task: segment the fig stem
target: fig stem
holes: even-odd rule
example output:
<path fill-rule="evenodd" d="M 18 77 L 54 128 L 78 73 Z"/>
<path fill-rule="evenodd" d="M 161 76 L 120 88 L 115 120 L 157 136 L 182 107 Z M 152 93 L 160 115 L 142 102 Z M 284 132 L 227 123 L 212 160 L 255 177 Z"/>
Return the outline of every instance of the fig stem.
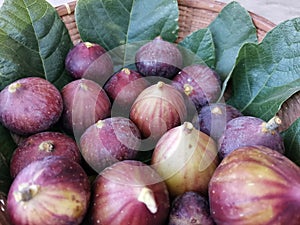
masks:
<path fill-rule="evenodd" d="M 102 120 L 98 120 L 96 124 L 96 127 L 100 129 L 104 126 L 105 122 Z"/>
<path fill-rule="evenodd" d="M 85 46 L 88 48 L 92 47 L 93 45 L 94 47 L 94 44 L 90 42 L 84 42 Z"/>
<path fill-rule="evenodd" d="M 11 84 L 8 86 L 8 90 L 11 94 L 12 93 L 16 92 L 17 89 L 21 87 L 21 83 L 17 82 Z"/>
<path fill-rule="evenodd" d="M 54 144 L 50 141 L 43 141 L 39 146 L 39 150 L 48 152 L 52 152 L 54 149 Z"/>
<path fill-rule="evenodd" d="M 269 122 L 264 123 L 263 128 L 263 132 L 273 132 L 280 126 L 282 122 L 281 119 L 277 116 L 275 116 L 268 121 Z"/>
<path fill-rule="evenodd" d="M 140 193 L 139 192 L 138 201 L 139 201 L 145 204 L 151 213 L 156 213 L 158 209 L 157 204 L 155 200 L 155 197 L 153 191 L 147 187 L 143 187 Z"/>
<path fill-rule="evenodd" d="M 191 133 L 194 128 L 193 124 L 190 122 L 184 122 L 184 129 L 187 133 Z"/>
<path fill-rule="evenodd" d="M 127 75 L 130 75 L 130 70 L 127 68 L 123 68 L 122 71 L 123 72 Z"/>
<path fill-rule="evenodd" d="M 17 191 L 13 193 L 14 197 L 17 202 L 26 201 L 28 201 L 32 199 L 39 191 L 40 187 L 37 185 L 32 185 L 24 184 L 26 185 L 21 185 L 20 189 Z"/>
<path fill-rule="evenodd" d="M 216 114 L 221 115 L 222 115 L 222 111 L 220 107 L 217 106 L 215 107 L 211 110 L 212 113 L 216 115 Z"/>
<path fill-rule="evenodd" d="M 165 83 L 162 81 L 158 81 L 157 86 L 158 88 L 162 88 L 163 87 Z"/>
<path fill-rule="evenodd" d="M 193 89 L 193 87 L 189 84 L 184 84 L 184 93 L 188 96 L 192 93 Z"/>

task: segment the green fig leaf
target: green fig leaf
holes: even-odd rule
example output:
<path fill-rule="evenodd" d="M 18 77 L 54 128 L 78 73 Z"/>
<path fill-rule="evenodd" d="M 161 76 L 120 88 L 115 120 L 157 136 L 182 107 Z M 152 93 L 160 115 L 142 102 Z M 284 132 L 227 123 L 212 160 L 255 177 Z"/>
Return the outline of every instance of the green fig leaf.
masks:
<path fill-rule="evenodd" d="M 12 179 L 10 175 L 10 168 L 9 166 L 11 157 L 16 147 L 16 145 L 11 136 L 9 131 L 1 125 L 0 126 L 0 192 L 6 193 L 7 194 L 12 181 Z"/>
<path fill-rule="evenodd" d="M 73 45 L 65 25 L 53 7 L 45 0 L 5 0 L 0 10 L 0 90 L 15 80 L 25 77 L 33 76 L 42 77 L 53 83 L 59 88 L 63 86 L 69 79 L 65 72 L 64 65 L 64 60 L 68 52 Z"/>
<path fill-rule="evenodd" d="M 263 41 L 259 44 L 247 43 L 241 48 L 234 68 L 231 75 L 232 87 L 232 95 L 228 102 L 245 114 L 256 116 L 261 118 L 267 120 L 274 116 L 279 110 L 283 102 L 285 101 L 295 93 L 300 90 L 300 74 L 299 70 L 300 58 L 300 18 L 296 18 L 284 22 L 278 25 L 266 35 Z"/>
<path fill-rule="evenodd" d="M 300 166 L 300 118 L 298 118 L 289 128 L 281 133 L 284 141 L 285 147 L 285 155 L 291 160 L 299 166 Z"/>
<path fill-rule="evenodd" d="M 238 54 L 239 50 L 244 43 L 251 42 L 257 42 L 256 28 L 248 11 L 244 8 L 237 2 L 233 1 L 225 6 L 218 15 L 212 22 L 208 27 L 212 34 L 214 40 L 216 51 L 216 71 L 220 76 L 223 81 L 230 73 L 235 63 L 236 58 Z"/>
<path fill-rule="evenodd" d="M 214 68 L 215 63 L 216 59 L 215 52 L 215 48 L 214 43 L 211 32 L 208 28 L 203 28 L 205 29 L 200 29 L 194 32 L 187 36 L 178 44 L 183 50 L 182 52 L 186 54 L 183 54 L 184 64 L 187 65 L 194 63 L 204 63 L 208 66 L 212 68 Z M 189 57 L 192 55 L 193 53 L 193 57 Z M 185 56 L 187 53 L 188 56 Z"/>
<path fill-rule="evenodd" d="M 166 41 L 174 42 L 177 38 L 179 26 L 178 25 L 179 11 L 177 1 L 171 0 L 153 0 L 149 1 L 141 0 L 126 0 L 122 1 L 102 0 L 78 0 L 75 11 L 75 17 L 80 35 L 83 41 L 88 41 L 100 44 L 102 46 L 108 51 L 120 46 L 142 41 L 148 41 L 153 39 L 157 36 L 161 36 Z"/>

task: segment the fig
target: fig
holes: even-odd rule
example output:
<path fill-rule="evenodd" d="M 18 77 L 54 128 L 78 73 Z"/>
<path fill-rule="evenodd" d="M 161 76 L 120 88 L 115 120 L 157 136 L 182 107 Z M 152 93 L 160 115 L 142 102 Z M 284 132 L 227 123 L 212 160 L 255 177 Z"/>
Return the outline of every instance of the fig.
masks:
<path fill-rule="evenodd" d="M 229 121 L 226 125 L 225 129 L 218 142 L 218 146 L 219 156 L 222 159 L 231 152 L 236 149 L 243 146 L 252 145 L 262 145 L 270 148 L 284 154 L 285 150 L 284 143 L 283 139 L 277 129 L 281 123 L 281 119 L 276 115 L 267 122 L 257 117 L 249 116 L 240 116 Z"/>
<path fill-rule="evenodd" d="M 111 103 L 104 89 L 98 84 L 94 81 L 82 78 L 71 82 L 67 84 L 62 88 L 61 92 L 63 100 L 64 106 L 61 119 L 62 125 L 66 132 L 74 135 L 79 138 L 86 129 L 97 121 L 106 118 L 110 116 L 111 107 Z"/>
<path fill-rule="evenodd" d="M 95 171 L 100 172 L 105 168 L 109 166 L 118 161 L 126 160 L 131 159 L 136 159 L 138 156 L 139 150 L 141 143 L 141 136 L 140 132 L 134 123 L 130 119 L 123 117 L 112 117 L 97 121 L 94 125 L 92 125 L 85 131 L 81 137 L 79 142 L 80 148 L 82 155 L 85 160 Z"/>
<path fill-rule="evenodd" d="M 200 111 L 196 116 L 193 121 L 194 126 L 201 131 L 205 133 L 211 137 L 215 140 L 218 141 L 225 129 L 227 122 L 235 118 L 243 115 L 239 110 L 232 106 L 228 104 L 224 103 L 211 103 L 211 104 L 203 106 Z"/>
<path fill-rule="evenodd" d="M 136 53 L 135 60 L 135 64 L 138 71 L 144 76 L 157 76 L 166 78 L 171 79 L 179 72 L 182 66 L 183 62 L 182 55 L 180 51 L 176 45 L 167 41 L 163 40 L 161 36 L 158 36 L 151 41 L 145 44 L 138 49 Z"/>
<path fill-rule="evenodd" d="M 197 110 L 198 112 L 203 106 L 217 101 L 221 94 L 221 83 L 220 76 L 213 70 L 209 67 L 205 65 L 199 64 L 195 64 L 184 67 L 172 80 L 172 85 L 187 96 L 190 103 L 190 108 Z"/>
<path fill-rule="evenodd" d="M 73 47 L 68 53 L 65 60 L 65 68 L 68 73 L 75 79 L 79 79 L 83 78 L 95 81 L 102 86 L 113 73 L 113 64 L 112 60 L 110 56 L 102 46 L 96 43 L 86 42 L 80 42 Z"/>
<path fill-rule="evenodd" d="M 8 129 L 12 132 L 21 135 L 29 135 L 47 130 L 57 123 L 62 113 L 63 107 L 63 99 L 58 89 L 51 83 L 44 78 L 34 77 L 25 77 L 27 78 L 22 78 L 13 82 L 4 88 L 0 93 L 0 122 Z"/>
<path fill-rule="evenodd" d="M 176 197 L 173 201 L 171 206 L 168 225 L 213 225 L 215 224 L 210 214 L 210 209 L 208 199 L 196 192 L 188 191 Z"/>
<path fill-rule="evenodd" d="M 32 135 L 24 139 L 15 150 L 12 156 L 10 163 L 10 172 L 12 177 L 15 178 L 18 173 L 29 164 L 34 161 L 41 159 L 48 156 L 63 156 L 73 160 L 80 164 L 81 162 L 81 154 L 75 140 L 65 134 L 58 132 L 53 132 L 47 131 Z"/>
<path fill-rule="evenodd" d="M 159 140 L 153 152 L 151 162 L 152 167 L 156 170 L 159 175 L 164 179 L 171 197 L 175 197 L 189 191 L 194 191 L 202 194 L 203 195 L 207 195 L 208 185 L 210 179 L 216 168 L 219 163 L 217 155 L 217 145 L 214 140 L 204 133 L 198 130 L 189 122 L 184 122 L 183 124 L 167 131 Z"/>
<path fill-rule="evenodd" d="M 142 91 L 150 85 L 150 84 L 141 74 L 134 70 L 128 68 L 124 68 L 113 75 L 106 83 L 103 87 L 107 94 L 110 98 L 113 105 L 114 112 L 122 114 L 118 111 L 123 111 L 124 114 L 129 112 L 130 108 L 137 97 Z"/>
<path fill-rule="evenodd" d="M 98 224 L 105 225 L 161 225 L 165 225 L 168 217 L 170 205 L 169 204 L 169 198 L 166 186 L 160 177 L 150 166 L 139 161 L 131 160 L 126 160 L 118 162 L 107 168 L 99 174 L 93 184 L 90 213 L 91 222 L 89 224 L 94 225 Z"/>
<path fill-rule="evenodd" d="M 31 163 L 18 173 L 10 188 L 7 199 L 7 212 L 12 224 L 17 225 L 28 225 L 26 224 L 37 225 L 44 224 L 51 225 L 80 224 L 86 214 L 90 199 L 90 185 L 88 177 L 80 165 L 74 161 L 65 157 L 55 156 L 51 156 L 35 161 Z"/>
<path fill-rule="evenodd" d="M 211 215 L 217 224 L 244 225 L 258 225 L 281 224 L 298 225 L 300 220 L 300 216 L 299 212 L 300 208 L 300 168 L 281 153 L 264 146 L 245 146 L 237 149 L 232 152 L 222 160 L 212 177 L 209 186 L 209 199 L 211 211 Z"/>
<path fill-rule="evenodd" d="M 185 104 L 184 99 L 181 93 L 169 84 L 162 81 L 158 81 L 157 83 L 150 86 L 141 92 L 133 104 L 130 111 L 130 118 L 137 126 L 141 132 L 143 138 L 148 138 L 152 140 L 156 141 L 168 130 L 172 128 L 181 124 L 185 120 L 187 112 Z"/>

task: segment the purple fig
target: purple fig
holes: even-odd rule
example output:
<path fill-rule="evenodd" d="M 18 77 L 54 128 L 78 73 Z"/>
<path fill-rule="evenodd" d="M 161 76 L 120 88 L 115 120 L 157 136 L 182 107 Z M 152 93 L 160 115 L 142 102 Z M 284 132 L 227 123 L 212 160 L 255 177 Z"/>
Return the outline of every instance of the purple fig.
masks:
<path fill-rule="evenodd" d="M 59 119 L 62 113 L 63 107 L 63 102 L 62 97 L 58 89 L 51 83 L 45 79 L 37 77 L 26 77 L 18 80 L 5 87 L 0 93 L 0 120 L 2 124 L 12 132 L 21 135 L 29 135 L 47 130 L 53 126 Z"/>
<path fill-rule="evenodd" d="M 163 40 L 162 37 L 158 36 L 153 40 L 145 44 L 139 48 L 136 54 L 135 59 L 135 63 L 138 71 L 144 76 L 158 76 L 171 79 L 173 77 L 179 72 L 182 66 L 183 62 L 182 55 L 176 45 L 167 41 Z"/>
<path fill-rule="evenodd" d="M 139 94 L 146 88 L 151 84 L 141 75 L 141 74 L 134 70 L 128 68 L 124 68 L 113 75 L 107 82 L 104 86 L 104 89 L 110 98 L 113 104 L 114 111 L 119 110 L 128 112 L 133 103 Z M 127 111 L 124 109 L 128 109 Z"/>
<path fill-rule="evenodd" d="M 67 84 L 63 87 L 61 92 L 63 99 L 64 105 L 64 109 L 62 115 L 62 122 L 63 126 L 67 132 L 73 134 L 77 137 L 80 137 L 83 132 L 90 126 L 100 119 L 106 118 L 110 116 L 111 104 L 109 98 L 104 90 L 100 85 L 95 82 L 91 80 L 83 79 L 78 79 Z"/>
<path fill-rule="evenodd" d="M 247 224 L 256 225 L 286 224 L 293 225 L 299 225 L 300 217 L 299 211 L 300 209 L 300 168 L 281 153 L 263 146 L 245 146 L 235 150 L 222 160 L 212 177 L 209 186 L 209 200 L 211 211 L 211 215 L 217 224 L 243 225 Z"/>
<path fill-rule="evenodd" d="M 81 137 L 79 142 L 80 148 L 82 155 L 85 160 L 94 170 L 98 172 L 118 161 L 133 159 L 136 159 L 138 155 L 141 142 L 140 136 L 140 132 L 134 123 L 130 120 L 126 118 L 122 117 L 111 117 L 99 121 L 91 126 L 85 131 Z"/>
<path fill-rule="evenodd" d="M 81 154 L 78 147 L 76 142 L 70 137 L 65 134 L 57 132 L 42 132 L 30 136 L 24 139 L 15 150 L 12 156 L 10 164 L 10 171 L 13 178 L 24 168 L 29 164 L 34 161 L 50 156 L 61 156 L 66 157 L 78 163 L 81 163 Z"/>
<path fill-rule="evenodd" d="M 98 225 L 100 220 L 102 225 L 123 225 L 127 224 L 134 225 L 163 225 L 167 221 L 169 210 L 169 198 L 167 188 L 163 181 L 160 177 L 150 166 L 139 161 L 128 160 L 118 162 L 107 168 L 99 174 L 93 184 L 90 213 L 90 225 Z"/>
<path fill-rule="evenodd" d="M 74 161 L 64 157 L 54 156 L 50 156 L 40 160 L 34 161 L 24 168 L 15 178 L 10 188 L 7 199 L 7 212 L 13 225 L 25 225 L 29 224 L 34 225 L 42 224 L 55 225 L 62 225 L 69 224 L 78 225 L 82 222 L 87 211 L 90 199 L 90 183 L 87 175 L 80 165 Z"/>
<path fill-rule="evenodd" d="M 83 78 L 92 80 L 98 83 L 102 86 L 113 73 L 113 63 L 110 56 L 103 47 L 98 44 L 94 43 L 86 42 L 80 42 L 71 49 L 67 55 L 65 62 L 65 67 L 67 72 L 75 79 L 79 79 Z"/>
<path fill-rule="evenodd" d="M 210 211 L 208 199 L 196 192 L 188 191 L 178 196 L 174 199 L 172 203 L 169 217 L 169 221 L 168 225 L 213 225 L 215 224 L 210 214 Z"/>
<path fill-rule="evenodd" d="M 193 64 L 195 65 L 186 66 L 173 78 L 172 83 L 173 86 L 186 95 L 190 102 L 190 108 L 197 110 L 198 112 L 203 106 L 217 101 L 220 96 L 221 92 L 221 81 L 219 75 L 212 69 L 205 65 L 197 64 Z"/>
<path fill-rule="evenodd" d="M 232 106 L 225 103 L 212 103 L 210 104 L 202 107 L 199 113 L 195 117 L 193 121 L 193 125 L 194 124 L 196 128 L 205 133 L 217 141 L 220 137 L 224 131 L 226 126 L 227 122 L 234 118 L 238 117 L 243 115 L 239 110 Z"/>
<path fill-rule="evenodd" d="M 240 116 L 229 121 L 226 125 L 225 131 L 223 133 L 218 142 L 218 152 L 221 159 L 237 148 L 244 146 L 253 145 L 262 145 L 270 148 L 279 152 L 283 154 L 285 151 L 284 143 L 282 138 L 280 134 L 277 130 L 278 126 L 280 126 L 281 122 L 280 118 L 276 116 L 271 119 L 267 122 L 259 118 L 251 116 Z"/>

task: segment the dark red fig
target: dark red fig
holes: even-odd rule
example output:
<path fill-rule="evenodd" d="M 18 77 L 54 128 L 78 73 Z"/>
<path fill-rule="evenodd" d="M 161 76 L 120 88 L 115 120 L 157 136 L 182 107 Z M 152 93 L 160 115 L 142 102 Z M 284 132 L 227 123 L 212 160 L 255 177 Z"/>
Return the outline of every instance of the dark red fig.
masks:
<path fill-rule="evenodd" d="M 175 44 L 169 42 L 164 40 L 159 36 L 153 40 L 145 44 L 141 47 L 138 50 L 135 57 L 135 63 L 138 71 L 144 76 L 158 76 L 171 79 L 175 75 L 179 72 L 181 67 L 182 67 L 183 61 L 181 53 Z"/>
<path fill-rule="evenodd" d="M 221 92 L 221 83 L 219 75 L 212 69 L 205 65 L 198 64 L 194 64 L 189 66 L 184 67 L 173 79 L 172 85 L 187 96 L 190 101 L 191 107 L 198 111 L 205 105 L 212 103 L 217 101 L 220 96 Z"/>
<path fill-rule="evenodd" d="M 90 183 L 87 175 L 80 165 L 74 161 L 64 157 L 54 156 L 50 156 L 43 159 L 35 161 L 30 164 L 26 167 L 17 175 L 12 184 L 9 191 L 7 201 L 7 212 L 13 225 L 38 225 L 42 224 L 53 225 L 63 225 L 70 224 L 79 225 L 82 221 L 87 211 L 90 199 Z"/>
<path fill-rule="evenodd" d="M 211 211 L 211 215 L 217 224 L 244 225 L 265 225 L 278 224 L 299 225 L 300 217 L 300 168 L 286 157 L 278 152 L 263 146 L 246 146 L 235 150 L 222 160 L 212 177 L 209 186 L 209 199 Z"/>
<path fill-rule="evenodd" d="M 172 128 L 181 124 L 185 120 L 187 112 L 185 104 L 184 99 L 181 93 L 172 86 L 161 81 L 158 81 L 156 84 L 152 85 L 141 92 L 141 93 L 135 101 L 130 111 L 130 118 L 138 127 L 142 134 L 143 138 L 149 138 L 153 140 L 157 140 L 168 130 Z"/>
<path fill-rule="evenodd" d="M 70 137 L 62 133 L 56 132 L 42 132 L 30 136 L 23 140 L 15 150 L 12 156 L 10 164 L 10 171 L 13 178 L 25 167 L 32 162 L 50 156 L 63 156 L 76 162 L 81 164 L 81 154 L 77 145 L 75 141 Z"/>
<path fill-rule="evenodd" d="M 118 161 L 126 160 L 131 159 L 136 159 L 138 155 L 141 142 L 140 136 L 140 132 L 134 123 L 130 120 L 126 118 L 122 117 L 111 117 L 99 121 L 88 128 L 83 134 L 80 139 L 80 148 L 82 155 L 85 160 L 94 170 L 98 172 Z"/>
<path fill-rule="evenodd" d="M 110 98 L 113 104 L 114 112 L 119 113 L 115 111 L 124 111 L 128 113 L 128 111 L 139 94 L 146 88 L 151 84 L 140 74 L 136 71 L 132 70 L 128 68 L 124 68 L 113 75 L 107 82 L 104 86 L 104 89 Z"/>
<path fill-rule="evenodd" d="M 64 86 L 61 92 L 62 94 L 64 105 L 64 109 L 62 115 L 62 122 L 63 126 L 68 132 L 73 134 L 79 138 L 86 129 L 100 119 L 106 118 L 110 116 L 111 104 L 109 98 L 104 90 L 100 85 L 95 82 L 91 80 L 83 79 L 80 79 L 73 81 Z"/>
<path fill-rule="evenodd" d="M 96 178 L 93 186 L 91 207 L 89 217 L 92 221 L 88 224 L 95 225 L 101 223 L 101 225 L 165 225 L 168 217 L 169 209 L 169 199 L 167 189 L 163 181 L 157 173 L 149 166 L 139 161 L 125 160 L 127 161 L 118 162 L 107 168 Z"/>
<path fill-rule="evenodd" d="M 98 44 L 94 43 L 86 42 L 80 42 L 71 49 L 67 55 L 65 62 L 65 67 L 67 71 L 73 78 L 78 79 L 83 78 L 92 80 L 98 83 L 102 86 L 113 73 L 113 63 L 110 56 L 103 47 Z"/>
<path fill-rule="evenodd" d="M 18 80 L 5 87 L 0 93 L 0 120 L 2 124 L 12 132 L 21 135 L 28 135 L 44 131 L 48 129 L 58 121 L 61 115 L 63 108 L 63 102 L 62 97 L 58 89 L 51 83 L 45 79 L 37 77 L 26 77 Z"/>
<path fill-rule="evenodd" d="M 193 124 L 195 124 L 195 127 L 201 131 L 205 133 L 211 137 L 215 140 L 218 141 L 218 140 L 224 131 L 226 126 L 227 122 L 234 118 L 238 117 L 243 115 L 239 110 L 232 106 L 225 103 L 212 103 L 210 104 L 202 107 L 199 113 L 194 119 Z"/>
<path fill-rule="evenodd" d="M 219 148 L 218 146 L 219 155 L 221 159 L 237 148 L 244 146 L 253 145 L 262 145 L 270 148 L 279 152 L 283 154 L 285 152 L 284 143 L 282 138 L 280 134 L 277 130 L 278 126 L 280 126 L 281 122 L 280 118 L 276 116 L 271 119 L 267 122 L 259 118 L 251 116 L 240 116 L 229 121 L 226 126 L 225 130 L 220 138 L 218 142 Z"/>
<path fill-rule="evenodd" d="M 215 224 L 210 214 L 210 210 L 208 200 L 207 198 L 195 192 L 190 191 L 176 197 L 173 201 L 171 207 L 168 225 L 213 225 Z"/>

